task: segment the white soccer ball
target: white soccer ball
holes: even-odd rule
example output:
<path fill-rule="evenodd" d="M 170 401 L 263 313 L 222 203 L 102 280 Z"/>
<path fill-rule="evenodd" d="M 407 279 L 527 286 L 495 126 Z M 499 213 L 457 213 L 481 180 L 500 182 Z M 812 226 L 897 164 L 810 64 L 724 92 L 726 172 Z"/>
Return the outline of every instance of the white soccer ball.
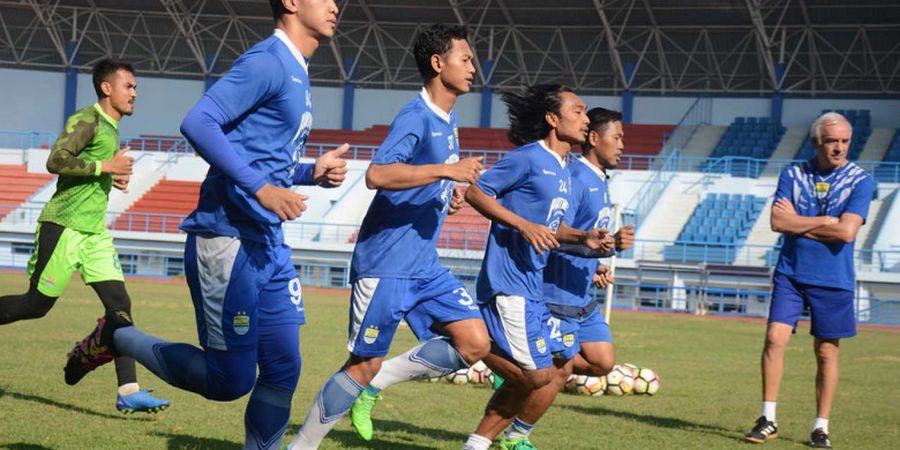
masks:
<path fill-rule="evenodd" d="M 575 392 L 579 395 L 595 397 L 602 396 L 606 387 L 606 383 L 605 378 L 581 375 L 576 375 L 574 380 Z"/>
<path fill-rule="evenodd" d="M 619 396 L 629 395 L 633 390 L 634 378 L 634 374 L 631 368 L 621 365 L 617 365 L 605 376 L 606 380 L 606 392 L 608 395 Z"/>
<path fill-rule="evenodd" d="M 462 369 L 455 371 L 448 374 L 444 377 L 447 381 L 458 385 L 467 384 L 469 380 L 469 374 L 468 376 L 469 369 Z"/>
<path fill-rule="evenodd" d="M 486 383 L 492 383 L 493 377 L 492 371 L 486 364 L 479 360 L 468 369 L 468 381 L 471 383 L 481 384 Z"/>
<path fill-rule="evenodd" d="M 658 392 L 660 385 L 660 380 L 658 374 L 654 371 L 648 368 L 640 368 L 634 380 L 633 391 L 636 394 L 643 394 L 652 395 Z"/>

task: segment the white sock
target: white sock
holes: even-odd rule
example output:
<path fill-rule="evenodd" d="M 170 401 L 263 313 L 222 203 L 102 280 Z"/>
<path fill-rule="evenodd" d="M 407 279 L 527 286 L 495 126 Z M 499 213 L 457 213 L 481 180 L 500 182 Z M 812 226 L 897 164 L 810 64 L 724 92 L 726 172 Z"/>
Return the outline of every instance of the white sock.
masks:
<path fill-rule="evenodd" d="M 139 383 L 128 383 L 121 385 L 118 389 L 118 394 L 122 396 L 127 396 L 139 392 L 140 388 Z"/>
<path fill-rule="evenodd" d="M 492 442 L 492 441 L 482 436 L 472 433 L 474 434 L 470 434 L 467 440 L 464 445 L 463 450 L 488 450 Z"/>
<path fill-rule="evenodd" d="M 776 422 L 776 406 L 777 402 L 773 401 L 762 401 L 762 413 L 761 415 L 765 416 L 767 420 L 772 422 Z"/>
<path fill-rule="evenodd" d="M 820 428 L 827 434 L 829 433 L 829 419 L 820 417 L 816 417 L 816 418 L 812 427 L 813 431 Z"/>
<path fill-rule="evenodd" d="M 289 445 L 289 450 L 306 450 L 317 449 L 326 435 L 331 431 L 340 419 L 349 412 L 353 403 L 364 389 L 343 369 L 328 379 L 318 393 L 309 410 L 303 425 Z"/>

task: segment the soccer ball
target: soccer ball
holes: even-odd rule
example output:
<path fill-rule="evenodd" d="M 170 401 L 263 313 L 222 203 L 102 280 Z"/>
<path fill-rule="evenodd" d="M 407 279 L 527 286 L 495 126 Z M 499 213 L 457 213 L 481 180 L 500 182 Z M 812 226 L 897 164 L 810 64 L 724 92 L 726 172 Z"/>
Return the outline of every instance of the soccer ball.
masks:
<path fill-rule="evenodd" d="M 491 369 L 487 367 L 485 363 L 478 361 L 469 368 L 467 373 L 468 375 L 468 382 L 477 384 L 488 383 L 492 383 L 493 375 Z"/>
<path fill-rule="evenodd" d="M 431 377 L 427 378 L 427 381 L 431 383 L 436 383 L 441 381 L 445 378 L 442 376 L 438 376 L 436 377 Z"/>
<path fill-rule="evenodd" d="M 632 375 L 635 377 L 640 369 L 640 367 L 630 363 L 623 363 L 625 364 L 621 365 L 632 370 Z"/>
<path fill-rule="evenodd" d="M 580 395 L 595 397 L 602 396 L 606 387 L 606 382 L 604 377 L 596 377 L 581 375 L 576 375 L 574 380 L 575 392 Z"/>
<path fill-rule="evenodd" d="M 469 380 L 469 369 L 461 369 L 450 373 L 445 376 L 445 379 L 450 382 L 458 385 L 467 384 Z"/>
<path fill-rule="evenodd" d="M 619 396 L 629 395 L 632 391 L 634 382 L 634 376 L 633 372 L 630 368 L 620 365 L 616 365 L 605 377 L 607 383 L 606 392 L 608 395 Z"/>
<path fill-rule="evenodd" d="M 660 380 L 658 374 L 654 371 L 648 368 L 640 368 L 634 380 L 633 390 L 635 394 L 645 394 L 652 395 L 658 392 L 660 385 Z"/>

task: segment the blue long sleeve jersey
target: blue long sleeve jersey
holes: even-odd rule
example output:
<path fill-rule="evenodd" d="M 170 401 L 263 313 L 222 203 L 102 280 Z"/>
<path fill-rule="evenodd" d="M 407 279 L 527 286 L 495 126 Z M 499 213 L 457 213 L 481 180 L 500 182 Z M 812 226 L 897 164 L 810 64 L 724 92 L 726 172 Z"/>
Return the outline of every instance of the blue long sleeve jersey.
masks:
<path fill-rule="evenodd" d="M 211 166 L 202 185 L 197 207 L 183 222 L 180 228 L 186 232 L 231 236 L 272 245 L 283 243 L 283 233 L 279 217 L 259 204 L 254 195 L 265 183 L 284 188 L 297 184 L 312 184 L 313 164 L 298 164 L 312 126 L 313 112 L 307 62 L 283 31 L 276 30 L 274 35 L 255 45 L 237 59 L 229 72 L 208 91 L 188 114 L 182 123 L 181 132 L 196 150 Z"/>

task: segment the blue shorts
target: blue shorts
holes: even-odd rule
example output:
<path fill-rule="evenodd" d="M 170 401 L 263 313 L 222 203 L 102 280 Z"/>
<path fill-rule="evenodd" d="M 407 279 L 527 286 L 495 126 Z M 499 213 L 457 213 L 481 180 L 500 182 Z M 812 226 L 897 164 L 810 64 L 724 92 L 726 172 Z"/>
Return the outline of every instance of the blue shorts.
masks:
<path fill-rule="evenodd" d="M 362 357 L 379 357 L 387 354 L 399 322 L 405 318 L 414 334 L 421 340 L 437 336 L 433 329 L 437 325 L 481 317 L 478 307 L 462 283 L 447 270 L 443 270 L 428 278 L 360 278 L 352 284 L 348 349 L 352 354 Z"/>
<path fill-rule="evenodd" d="M 605 321 L 600 309 L 595 305 L 592 311 L 582 316 L 558 316 L 551 313 L 549 320 L 551 351 L 556 358 L 567 360 L 574 358 L 579 351 L 582 343 L 591 342 L 612 342 L 612 336 L 608 325 Z"/>
<path fill-rule="evenodd" d="M 773 288 L 768 322 L 784 323 L 793 326 L 795 333 L 797 323 L 805 307 L 809 306 L 811 314 L 811 327 L 810 334 L 820 339 L 835 339 L 852 337 L 856 335 L 856 324 L 854 308 L 854 292 L 843 289 L 821 287 L 800 283 L 776 271 L 773 277 Z"/>
<path fill-rule="evenodd" d="M 194 305 L 200 344 L 204 347 L 222 351 L 235 350 L 244 350 L 257 347 L 261 328 L 286 325 L 300 325 L 305 323 L 304 307 L 300 283 L 291 260 L 291 249 L 286 245 L 272 246 L 227 236 L 208 236 L 188 234 L 185 245 L 184 260 L 186 277 Z"/>
<path fill-rule="evenodd" d="M 528 370 L 541 369 L 552 366 L 552 358 L 549 345 L 550 339 L 548 322 L 550 315 L 544 302 L 517 296 L 496 295 L 487 302 L 481 305 L 481 312 L 492 341 L 498 346 L 505 355 L 522 368 Z"/>

